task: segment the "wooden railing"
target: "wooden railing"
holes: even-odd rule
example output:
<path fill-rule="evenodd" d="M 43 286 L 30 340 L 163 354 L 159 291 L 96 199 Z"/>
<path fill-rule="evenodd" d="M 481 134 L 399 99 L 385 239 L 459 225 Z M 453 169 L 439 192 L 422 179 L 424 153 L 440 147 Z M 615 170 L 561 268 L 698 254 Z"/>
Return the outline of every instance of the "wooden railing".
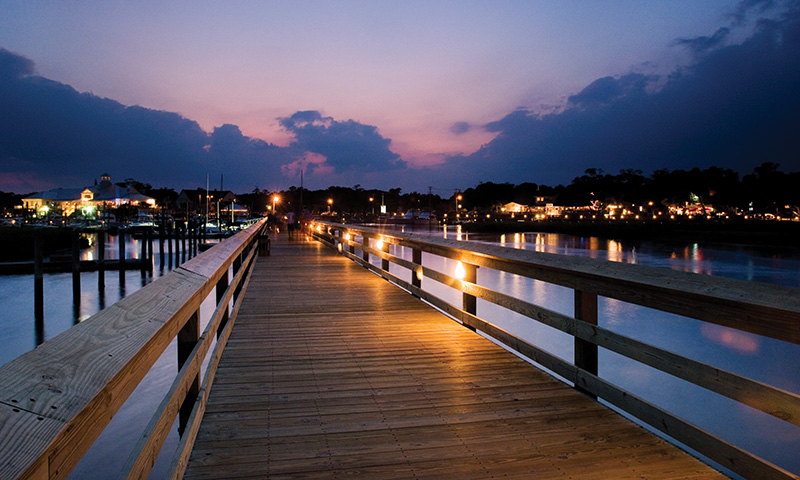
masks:
<path fill-rule="evenodd" d="M 204 411 L 210 386 L 250 277 L 264 221 L 260 221 L 95 315 L 0 368 L 0 479 L 65 479 L 170 343 L 177 338 L 179 372 L 126 464 L 119 478 L 147 478 L 175 419 L 179 417 L 183 433 L 170 470 L 175 478 L 181 478 Z M 200 305 L 214 291 L 217 307 L 203 332 L 200 328 Z M 217 337 L 205 372 L 201 372 L 202 364 Z"/>
<path fill-rule="evenodd" d="M 535 252 L 473 242 L 466 242 L 329 223 L 311 224 L 311 230 L 316 237 L 360 264 L 435 306 L 474 330 L 478 330 L 560 376 L 588 395 L 604 400 L 732 471 L 747 478 L 770 479 L 799 478 L 793 474 L 676 416 L 597 375 L 599 346 L 759 410 L 796 426 L 800 426 L 800 395 L 734 374 L 620 334 L 598 326 L 598 295 L 800 345 L 800 289 L 586 258 Z M 574 316 L 568 316 L 490 289 L 475 282 L 477 267 L 485 267 L 574 289 Z M 485 300 L 574 336 L 574 362 L 569 362 L 475 315 L 477 299 Z M 462 291 L 461 309 L 420 288 L 424 277 Z M 462 278 L 435 270 L 422 262 L 422 252 L 460 261 Z M 390 253 L 390 244 L 411 249 L 411 261 Z M 411 271 L 411 284 L 396 274 L 403 268 Z M 381 267 L 371 264 L 370 256 L 381 258 Z M 787 374 L 798 371 L 798 365 L 791 365 Z"/>

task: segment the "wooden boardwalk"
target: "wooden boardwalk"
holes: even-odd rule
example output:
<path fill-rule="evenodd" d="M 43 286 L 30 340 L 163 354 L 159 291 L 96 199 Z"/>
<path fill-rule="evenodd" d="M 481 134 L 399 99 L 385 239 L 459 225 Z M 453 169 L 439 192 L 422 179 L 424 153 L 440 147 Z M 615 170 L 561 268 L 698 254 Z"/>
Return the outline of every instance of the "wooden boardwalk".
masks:
<path fill-rule="evenodd" d="M 349 260 L 314 242 L 273 242 L 271 257 L 260 257 L 212 388 L 208 406 L 184 479 L 259 478 L 378 478 L 382 479 L 589 478 L 605 479 L 642 478 L 724 478 L 721 474 L 460 325 Z"/>

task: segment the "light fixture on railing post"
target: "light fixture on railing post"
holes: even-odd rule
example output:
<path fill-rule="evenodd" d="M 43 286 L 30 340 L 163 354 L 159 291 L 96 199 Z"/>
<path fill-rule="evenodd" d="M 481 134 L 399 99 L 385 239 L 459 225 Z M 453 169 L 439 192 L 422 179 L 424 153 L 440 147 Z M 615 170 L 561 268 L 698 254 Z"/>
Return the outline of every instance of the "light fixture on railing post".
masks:
<path fill-rule="evenodd" d="M 354 244 L 352 240 L 353 240 L 353 237 L 350 232 L 346 232 L 348 233 L 345 233 L 344 238 L 347 243 L 349 247 L 349 252 L 350 254 L 354 254 L 355 250 Z"/>
<path fill-rule="evenodd" d="M 477 266 L 459 261 L 456 266 L 455 275 L 462 282 L 461 289 L 465 291 L 466 283 L 477 284 Z M 462 295 L 462 309 L 467 313 L 473 315 L 477 315 L 477 298 L 473 295 L 464 292 Z M 466 324 L 465 324 L 466 327 L 474 330 L 476 329 Z"/>
<path fill-rule="evenodd" d="M 388 254 L 389 250 L 389 242 L 386 242 L 382 240 L 379 240 L 380 247 L 379 248 L 381 251 Z M 388 259 L 382 259 L 381 266 L 381 267 L 384 271 L 389 272 L 389 263 L 390 263 Z"/>
<path fill-rule="evenodd" d="M 417 288 L 421 288 L 421 283 L 424 273 L 421 263 L 422 263 L 422 251 L 416 248 L 412 249 L 412 262 L 419 266 L 415 268 L 415 273 L 412 277 L 412 286 Z"/>

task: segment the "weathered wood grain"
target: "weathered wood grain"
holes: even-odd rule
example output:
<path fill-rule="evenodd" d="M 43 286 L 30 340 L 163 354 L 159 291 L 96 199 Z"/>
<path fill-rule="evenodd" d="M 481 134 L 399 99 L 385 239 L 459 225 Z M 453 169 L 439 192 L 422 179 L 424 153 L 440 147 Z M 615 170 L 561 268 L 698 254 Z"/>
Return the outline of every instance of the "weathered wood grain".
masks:
<path fill-rule="evenodd" d="M 719 473 L 533 367 L 357 265 L 315 243 L 273 242 L 272 256 L 260 258 L 222 358 L 184 478 L 340 478 L 344 476 L 371 478 L 723 478 Z"/>
<path fill-rule="evenodd" d="M 61 478 L 66 477 L 152 366 L 214 287 L 209 278 L 188 269 L 179 268 L 0 368 L 0 478 Z M 194 265 L 199 267 L 203 258 L 225 272 L 234 258 L 221 259 L 213 254 L 196 257 Z M 232 247 L 220 247 L 220 251 L 241 251 L 241 247 L 236 241 Z M 241 234 L 243 238 L 249 238 L 257 232 L 253 230 Z"/>
<path fill-rule="evenodd" d="M 449 275 L 365 246 L 366 253 L 380 257 L 384 264 L 380 269 L 352 255 L 352 260 L 446 312 L 471 328 L 476 328 L 574 384 L 576 388 L 592 395 L 599 394 L 630 413 L 747 477 L 795 478 L 793 475 L 670 414 L 635 398 L 623 390 L 596 377 L 596 362 L 585 362 L 579 354 L 582 346 L 591 350 L 589 357 L 595 359 L 597 346 L 601 346 L 795 424 L 800 420 L 800 396 L 786 391 L 727 372 L 612 332 L 596 325 L 596 297 L 600 291 L 607 296 L 781 339 L 792 338 L 792 329 L 782 330 L 786 319 L 794 328 L 799 325 L 797 288 L 777 288 L 786 302 L 777 302 L 772 286 L 712 277 L 624 264 L 562 256 L 538 257 L 542 254 L 479 244 L 447 241 L 426 236 L 422 242 L 409 234 L 382 234 L 382 240 L 445 257 L 567 286 L 576 290 L 575 318 L 560 314 L 478 285 L 473 281 L 460 281 Z M 414 281 L 410 284 L 389 272 L 385 265 L 387 261 L 411 270 L 463 292 L 465 299 L 468 295 L 481 298 L 573 335 L 576 343 L 576 359 L 573 365 L 474 315 L 467 306 L 458 308 L 424 291 Z M 687 298 L 679 299 L 675 294 L 681 282 L 690 284 Z M 666 283 L 648 283 L 649 276 L 667 278 Z M 602 278 L 603 272 L 592 271 L 606 265 L 610 277 Z M 585 312 L 583 296 L 590 300 L 591 311 Z M 783 318 L 773 322 L 776 308 L 782 311 Z M 707 316 L 710 308 L 713 316 L 721 312 L 739 317 Z M 753 300 L 746 299 L 748 290 L 756 294 Z M 674 426 L 668 431 L 663 428 L 666 422 Z M 350 235 L 361 232 L 350 227 Z M 674 303 L 658 304 L 669 298 Z M 591 323 L 579 319 L 584 317 L 591 318 Z M 641 300 L 649 296 L 657 301 Z"/>

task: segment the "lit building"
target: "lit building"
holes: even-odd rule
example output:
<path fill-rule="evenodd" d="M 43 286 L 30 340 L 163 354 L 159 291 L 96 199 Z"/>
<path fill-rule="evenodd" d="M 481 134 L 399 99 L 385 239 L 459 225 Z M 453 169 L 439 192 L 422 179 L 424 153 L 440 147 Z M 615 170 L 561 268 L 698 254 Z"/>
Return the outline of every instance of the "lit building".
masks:
<path fill-rule="evenodd" d="M 79 210 L 84 215 L 92 211 L 103 208 L 116 208 L 122 205 L 149 207 L 155 207 L 155 199 L 140 193 L 134 188 L 120 186 L 112 183 L 109 174 L 102 174 L 99 184 L 83 188 L 59 188 L 33 194 L 23 199 L 24 208 L 35 211 L 41 216 L 57 213 L 64 216 L 70 216 Z"/>

